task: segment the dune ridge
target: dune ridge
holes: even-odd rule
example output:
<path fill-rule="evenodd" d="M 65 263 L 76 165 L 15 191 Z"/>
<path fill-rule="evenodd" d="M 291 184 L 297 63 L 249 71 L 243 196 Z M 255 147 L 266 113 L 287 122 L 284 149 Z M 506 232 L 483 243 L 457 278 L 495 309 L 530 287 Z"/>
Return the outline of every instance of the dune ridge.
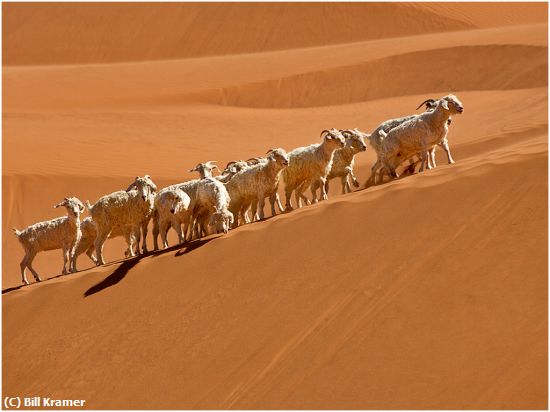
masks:
<path fill-rule="evenodd" d="M 3 65 L 14 65 L 133 61 L 254 52 L 341 43 L 359 39 L 368 39 L 472 28 L 472 24 L 436 14 L 425 9 L 406 4 L 371 3 L 325 4 L 291 3 L 286 4 L 268 3 L 215 3 L 203 4 L 181 3 L 165 3 L 160 5 L 136 4 L 118 4 L 98 5 L 91 3 L 66 5 L 46 4 L 34 5 L 16 4 L 4 5 Z M 79 37 L 79 42 L 73 44 L 62 42 L 63 37 Z M 236 21 L 240 24 L 240 30 L 234 30 Z M 83 24 L 87 24 L 86 31 L 81 30 Z M 392 21 L 392 25 L 378 23 Z"/>
<path fill-rule="evenodd" d="M 426 52 L 405 53 L 397 56 L 351 66 L 347 66 L 263 82 L 205 92 L 188 98 L 182 95 L 181 99 L 233 106 L 256 107 L 306 107 L 345 104 L 398 96 L 419 94 L 430 88 L 437 90 L 502 90 L 532 88 L 544 86 L 547 82 L 544 76 L 548 72 L 547 57 L 548 51 L 547 47 L 526 46 L 464 46 L 445 49 L 437 49 Z M 358 88 L 357 84 L 365 77 L 378 80 L 365 87 Z M 322 84 L 323 88 L 314 88 L 318 84 Z M 421 74 L 430 74 L 422 78 Z"/>
<path fill-rule="evenodd" d="M 460 32 L 426 34 L 396 39 L 383 39 L 320 47 L 249 54 L 196 58 L 167 61 L 91 65 L 4 67 L 3 72 L 5 104 L 5 111 L 12 113 L 43 111 L 49 112 L 63 110 L 73 112 L 79 110 L 127 110 L 131 107 L 158 105 L 170 106 L 192 102 L 194 96 L 210 91 L 244 86 L 251 83 L 272 82 L 314 73 L 321 76 L 326 72 L 333 72 L 345 68 L 359 72 L 362 66 L 374 66 L 375 61 L 399 60 L 401 56 L 418 52 L 420 57 L 438 50 L 469 46 L 484 46 L 501 52 L 505 46 L 526 46 L 547 47 L 547 24 L 535 24 L 504 28 L 500 27 Z M 498 64 L 489 68 L 491 73 L 499 70 L 510 73 L 506 66 Z M 515 54 L 505 55 L 507 61 L 515 59 Z M 522 59 L 522 48 L 509 50 L 521 52 L 517 58 Z M 460 68 L 467 65 L 469 61 L 459 61 Z M 483 57 L 486 69 L 489 62 Z M 531 66 L 532 62 L 526 61 L 526 65 Z M 341 83 L 348 81 L 345 76 Z M 359 84 L 366 82 L 362 78 Z"/>

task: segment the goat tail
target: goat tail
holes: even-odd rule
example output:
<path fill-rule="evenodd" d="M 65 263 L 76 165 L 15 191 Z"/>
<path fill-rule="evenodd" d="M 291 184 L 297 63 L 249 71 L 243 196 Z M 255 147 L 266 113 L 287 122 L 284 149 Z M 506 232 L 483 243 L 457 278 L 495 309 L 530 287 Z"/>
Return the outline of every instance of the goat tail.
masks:
<path fill-rule="evenodd" d="M 13 231 L 16 236 L 18 237 L 20 236 L 22 232 L 15 228 L 12 228 Z"/>
<path fill-rule="evenodd" d="M 89 201 L 90 200 L 86 200 L 86 206 L 89 211 L 91 211 L 92 207 L 92 206 Z"/>

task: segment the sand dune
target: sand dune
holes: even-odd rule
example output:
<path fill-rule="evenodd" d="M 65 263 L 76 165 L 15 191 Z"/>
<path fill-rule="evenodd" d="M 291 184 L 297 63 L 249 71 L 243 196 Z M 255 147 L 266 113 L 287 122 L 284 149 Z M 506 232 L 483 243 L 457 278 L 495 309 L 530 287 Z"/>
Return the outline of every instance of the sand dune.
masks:
<path fill-rule="evenodd" d="M 461 160 L 460 164 L 324 203 L 235 231 L 224 237 L 187 248 L 59 279 L 4 295 L 4 389 L 10 393 L 48 393 L 57 397 L 79 396 L 90 400 L 90 407 L 201 408 L 542 408 L 546 401 L 546 237 L 546 176 L 539 172 L 547 166 L 545 135 L 520 141 L 501 150 Z M 31 379 L 21 373 L 27 370 L 36 371 Z M 21 349 L 33 356 L 17 356 Z M 440 230 L 425 230 L 433 225 Z"/>
<path fill-rule="evenodd" d="M 7 65 L 106 62 L 165 59 L 209 55 L 234 54 L 342 43 L 353 41 L 471 28 L 471 24 L 436 14 L 424 8 L 403 4 L 376 3 L 369 5 L 357 3 L 343 4 L 281 4 L 211 3 L 206 5 L 189 3 L 153 5 L 144 3 L 135 5 L 121 4 L 100 5 L 94 4 L 72 4 L 67 6 L 52 4 L 29 5 L 15 4 L 5 6 L 4 29 L 4 58 Z M 78 37 L 79 42 L 67 43 L 61 40 Z M 89 23 L 86 30 L 82 31 L 82 21 Z"/>
<path fill-rule="evenodd" d="M 449 2 L 441 3 L 434 2 L 429 4 L 425 3 L 421 5 L 422 9 L 430 11 L 439 16 L 444 17 L 478 27 L 486 27 L 511 26 L 521 24 L 531 24 L 547 20 L 548 14 L 547 9 L 536 3 L 532 2 L 507 2 L 504 8 L 500 5 L 488 2 L 454 3 Z"/>
<path fill-rule="evenodd" d="M 510 3 L 504 10 L 495 4 L 460 4 L 430 5 L 409 3 L 399 4 L 372 3 L 368 5 L 359 3 L 335 4 L 280 4 L 212 3 L 205 5 L 187 3 L 154 5 L 144 3 L 135 5 L 119 4 L 98 5 L 92 3 L 67 5 L 51 4 L 4 4 L 3 26 L 4 30 L 4 62 L 11 65 L 108 62 L 165 59 L 210 55 L 232 54 L 317 46 L 383 38 L 496 26 L 528 24 L 547 21 L 547 10 L 542 3 Z M 78 42 L 66 43 L 65 38 L 77 38 Z M 86 22 L 86 29 L 82 30 L 82 22 Z M 239 30 L 235 30 L 235 24 L 239 24 Z"/>
<path fill-rule="evenodd" d="M 471 87 L 469 82 L 480 83 L 473 68 L 488 70 L 485 78 L 495 75 L 502 80 L 505 75 L 517 76 L 507 65 L 536 68 L 539 61 L 531 62 L 528 58 L 542 55 L 547 47 L 547 24 L 536 24 L 504 28 L 500 27 L 459 32 L 427 34 L 396 39 L 383 39 L 293 50 L 224 56 L 102 65 L 72 65 L 5 67 L 3 71 L 5 106 L 10 113 L 45 111 L 63 111 L 72 113 L 83 109 L 101 111 L 109 110 L 126 111 L 131 107 L 139 108 L 162 105 L 171 110 L 175 105 L 196 102 L 204 93 L 215 96 L 226 89 L 241 88 L 242 93 L 259 85 L 286 83 L 288 79 L 302 79 L 317 76 L 319 82 L 329 80 L 337 86 L 349 88 L 352 80 L 359 90 L 373 85 L 370 75 L 357 78 L 365 67 L 378 74 L 388 67 L 387 61 L 399 63 L 406 59 L 407 68 L 426 69 L 425 57 L 447 57 L 456 47 L 467 53 L 461 60 L 459 53 L 453 54 L 452 62 L 459 65 L 451 80 Z M 425 72 L 401 70 L 400 77 L 412 83 L 421 82 L 431 91 L 435 84 Z M 312 100 L 302 93 L 293 96 L 292 104 L 296 106 L 312 105 Z M 473 62 L 470 55 L 480 50 L 504 61 L 491 60 L 483 55 L 480 62 Z M 249 102 L 256 97 L 260 106 L 265 106 L 266 95 L 245 96 Z M 394 86 L 409 87 L 402 80 Z M 394 75 L 400 68 L 391 66 L 391 71 Z M 467 79 L 462 81 L 462 71 L 466 71 Z M 444 65 L 443 61 L 432 61 L 436 65 Z M 538 81 L 541 75 L 527 81 Z M 344 75 L 340 80 L 334 73 Z M 341 99 L 334 104 L 347 103 Z"/>
<path fill-rule="evenodd" d="M 547 4 L 432 3 L 184 4 L 13 4 L 3 4 L 3 371 L 3 395 L 87 399 L 87 408 L 308 409 L 547 409 L 547 263 L 548 157 Z M 91 200 L 125 187 L 135 175 L 150 174 L 160 187 L 194 177 L 187 170 L 201 160 L 226 161 L 260 155 L 273 145 L 289 149 L 317 141 L 320 130 L 329 127 L 373 129 L 383 120 L 411 113 L 422 100 L 454 91 L 464 103 L 465 112 L 453 121 L 449 137 L 456 164 L 448 166 L 439 152 L 437 169 L 341 197 L 339 181 L 332 184 L 329 201 L 216 236 L 134 260 L 122 260 L 123 242 L 117 239 L 105 244 L 108 265 L 59 278 L 61 251 L 42 253 L 34 262 L 46 282 L 19 288 L 21 249 L 10 230 L 59 215 L 51 206 L 68 194 Z M 363 184 L 376 157 L 371 148 L 357 157 L 356 173 Z M 91 267 L 85 255 L 79 259 L 79 268 Z"/>
<path fill-rule="evenodd" d="M 501 90 L 540 87 L 546 84 L 545 75 L 548 71 L 547 62 L 547 48 L 528 46 L 465 46 L 403 54 L 367 63 L 287 77 L 260 83 L 249 84 L 239 87 L 220 89 L 197 96 L 198 100 L 218 104 L 251 107 L 306 107 L 343 104 L 411 94 L 418 94 L 426 90 Z M 364 87 L 358 87 L 364 78 L 378 79 Z M 314 86 L 323 84 L 322 88 Z"/>

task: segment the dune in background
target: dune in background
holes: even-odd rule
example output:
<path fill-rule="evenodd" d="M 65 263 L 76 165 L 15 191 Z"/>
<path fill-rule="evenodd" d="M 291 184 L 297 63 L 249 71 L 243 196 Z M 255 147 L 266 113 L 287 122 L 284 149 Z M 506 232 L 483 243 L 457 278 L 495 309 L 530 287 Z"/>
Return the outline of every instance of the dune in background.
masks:
<path fill-rule="evenodd" d="M 3 395 L 85 399 L 87 408 L 309 409 L 547 409 L 547 304 L 548 28 L 546 3 L 203 3 L 123 3 L 3 3 L 3 264 Z M 372 130 L 383 120 L 412 113 L 421 100 L 453 92 L 464 102 L 465 112 L 453 120 L 448 137 L 456 164 L 448 165 L 439 151 L 437 169 L 341 197 L 339 181 L 332 182 L 329 201 L 206 239 L 134 260 L 121 260 L 125 246 L 119 238 L 106 243 L 108 265 L 57 278 L 63 263 L 60 250 L 39 254 L 33 266 L 49 281 L 20 288 L 19 265 L 23 252 L 11 230 L 60 215 L 52 206 L 68 195 L 94 201 L 102 195 L 126 187 L 136 175 L 150 174 L 160 187 L 195 177 L 186 171 L 202 160 L 217 160 L 222 167 L 230 160 L 261 155 L 270 147 L 292 148 L 318 141 L 319 131 L 331 127 Z M 371 147 L 356 158 L 356 173 L 363 184 L 376 157 Z M 78 268 L 89 268 L 92 264 L 82 255 Z"/>

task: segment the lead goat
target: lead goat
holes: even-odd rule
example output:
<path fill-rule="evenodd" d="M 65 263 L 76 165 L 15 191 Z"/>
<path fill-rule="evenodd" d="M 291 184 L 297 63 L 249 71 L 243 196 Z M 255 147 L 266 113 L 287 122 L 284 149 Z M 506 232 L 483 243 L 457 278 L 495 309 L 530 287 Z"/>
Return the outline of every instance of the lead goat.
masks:
<path fill-rule="evenodd" d="M 449 148 L 447 134 L 448 136 L 448 129 L 447 132 L 440 142 L 433 146 L 429 152 L 427 158 L 427 163 L 426 167 L 429 169 L 436 168 L 435 153 L 436 147 L 437 145 L 443 148 L 447 156 L 448 164 L 453 164 L 454 162 Z M 417 110 L 422 106 L 426 105 L 426 110 L 429 111 L 434 110 L 437 105 L 437 100 L 433 99 L 427 99 L 418 106 Z M 447 125 L 450 126 L 452 122 L 451 116 L 447 121 Z"/>
<path fill-rule="evenodd" d="M 378 154 L 383 152 L 382 143 L 388 132 L 404 123 L 417 118 L 422 115 L 416 114 L 383 121 L 372 133 L 369 138 L 369 142 L 379 157 L 371 169 L 371 174 L 365 185 L 367 187 L 380 182 L 383 178 L 385 173 L 390 173 L 385 168 L 381 166 L 380 157 Z M 409 165 L 406 171 L 410 173 L 414 173 L 416 164 L 422 162 L 420 172 L 424 167 L 431 168 L 435 162 L 434 155 L 435 145 L 432 145 L 424 157 L 420 152 L 415 154 L 419 160 L 415 161 L 413 156 L 408 159 Z M 451 123 L 451 117 L 447 121 L 447 128 L 444 136 L 442 136 L 438 143 L 446 150 L 450 164 L 454 162 L 451 156 L 446 136 L 447 136 L 448 127 Z M 417 109 L 425 105 L 428 112 L 434 110 L 437 105 L 438 100 L 432 99 L 428 99 L 420 104 Z M 430 160 L 434 160 L 430 166 Z M 446 95 L 443 99 L 448 98 Z"/>
<path fill-rule="evenodd" d="M 404 122 L 387 132 L 380 130 L 381 143 L 377 151 L 379 168 L 385 168 L 393 178 L 399 178 L 396 169 L 400 164 L 416 155 L 420 155 L 422 166 L 420 172 L 427 163 L 428 152 L 435 145 L 441 142 L 448 132 L 448 121 L 451 116 L 463 113 L 463 105 L 455 95 L 447 95 L 437 101 L 436 107 L 431 111 L 427 111 Z"/>

